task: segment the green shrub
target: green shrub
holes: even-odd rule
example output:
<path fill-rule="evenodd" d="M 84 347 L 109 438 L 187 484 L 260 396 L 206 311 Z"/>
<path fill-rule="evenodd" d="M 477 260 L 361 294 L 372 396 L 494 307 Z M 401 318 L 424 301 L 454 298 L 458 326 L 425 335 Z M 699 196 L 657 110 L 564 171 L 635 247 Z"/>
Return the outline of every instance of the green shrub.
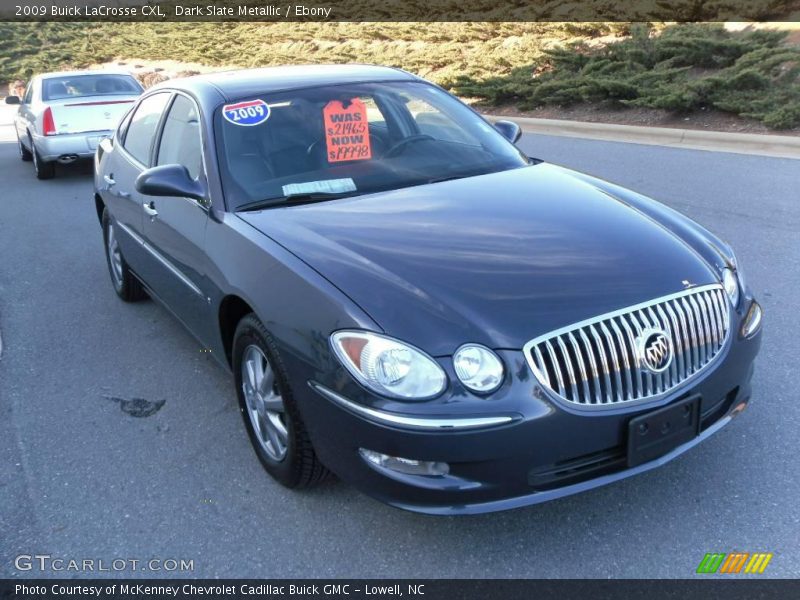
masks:
<path fill-rule="evenodd" d="M 792 128 L 800 125 L 800 50 L 782 44 L 786 33 L 769 30 L 730 32 L 719 25 L 697 24 L 673 25 L 658 32 L 639 24 L 630 27 L 630 36 L 622 41 L 605 46 L 593 47 L 583 43 L 573 43 L 545 51 L 541 61 L 512 70 L 510 74 L 482 79 L 463 77 L 450 83 L 455 92 L 480 99 L 489 104 L 515 103 L 523 110 L 544 105 L 567 106 L 584 102 L 603 103 L 618 107 L 637 106 L 676 111 L 689 111 L 705 108 L 713 108 L 756 119 L 773 128 Z"/>

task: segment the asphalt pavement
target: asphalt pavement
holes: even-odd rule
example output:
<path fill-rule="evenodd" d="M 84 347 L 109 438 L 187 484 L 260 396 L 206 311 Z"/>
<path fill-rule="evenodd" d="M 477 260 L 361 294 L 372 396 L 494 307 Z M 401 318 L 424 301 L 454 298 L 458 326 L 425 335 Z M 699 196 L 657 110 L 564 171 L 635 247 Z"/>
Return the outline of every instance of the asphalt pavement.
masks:
<path fill-rule="evenodd" d="M 88 166 L 59 167 L 54 181 L 36 181 L 31 164 L 20 162 L 9 128 L 0 124 L 0 563 L 0 577 L 85 576 L 92 574 L 15 569 L 15 556 L 38 553 L 65 559 L 193 560 L 193 572 L 124 571 L 133 576 L 274 577 L 692 577 L 705 552 L 773 552 L 766 576 L 797 577 L 800 565 L 800 399 L 796 390 L 800 283 L 800 161 L 526 134 L 520 145 L 534 156 L 594 174 L 651 195 L 699 221 L 732 243 L 766 311 L 764 345 L 757 363 L 752 403 L 742 416 L 717 435 L 663 468 L 584 494 L 515 511 L 470 517 L 428 517 L 388 508 L 336 480 L 310 492 L 286 491 L 264 474 L 247 440 L 229 376 L 166 311 L 152 302 L 124 305 L 114 295 L 106 268 Z M 151 416 L 133 416 L 141 408 Z"/>

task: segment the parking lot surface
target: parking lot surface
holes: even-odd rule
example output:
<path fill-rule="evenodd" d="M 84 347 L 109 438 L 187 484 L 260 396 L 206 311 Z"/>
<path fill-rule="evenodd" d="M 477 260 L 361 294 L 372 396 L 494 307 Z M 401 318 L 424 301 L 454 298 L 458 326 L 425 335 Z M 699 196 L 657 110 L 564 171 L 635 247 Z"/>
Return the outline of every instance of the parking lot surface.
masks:
<path fill-rule="evenodd" d="M 59 167 L 54 181 L 36 181 L 31 165 L 20 161 L 5 111 L 0 127 L 0 500 L 0 577 L 58 576 L 14 568 L 16 555 L 42 553 L 69 559 L 193 559 L 193 572 L 125 571 L 133 576 L 283 577 L 692 577 L 705 552 L 774 552 L 765 576 L 796 577 L 800 566 L 800 403 L 796 389 L 800 284 L 800 161 L 544 136 L 526 135 L 520 144 L 530 154 L 620 183 L 680 209 L 732 243 L 766 311 L 764 345 L 757 363 L 752 405 L 724 431 L 661 469 L 577 496 L 516 511 L 471 517 L 436 518 L 407 513 L 380 504 L 336 480 L 305 494 L 282 489 L 263 472 L 246 438 L 230 378 L 164 309 L 150 301 L 127 306 L 115 297 L 106 268 L 88 166 Z M 133 417 L 136 407 L 161 407 L 149 417 Z"/>

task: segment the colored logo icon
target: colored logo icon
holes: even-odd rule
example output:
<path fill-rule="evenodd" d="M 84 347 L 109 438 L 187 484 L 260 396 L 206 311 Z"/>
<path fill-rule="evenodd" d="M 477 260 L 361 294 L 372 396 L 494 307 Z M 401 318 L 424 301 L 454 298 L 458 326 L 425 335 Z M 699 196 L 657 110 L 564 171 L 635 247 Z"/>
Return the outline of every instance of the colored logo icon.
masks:
<path fill-rule="evenodd" d="M 696 572 L 704 574 L 762 574 L 773 557 L 773 553 L 753 553 L 736 552 L 732 553 L 706 553 L 704 557 L 697 568 Z"/>

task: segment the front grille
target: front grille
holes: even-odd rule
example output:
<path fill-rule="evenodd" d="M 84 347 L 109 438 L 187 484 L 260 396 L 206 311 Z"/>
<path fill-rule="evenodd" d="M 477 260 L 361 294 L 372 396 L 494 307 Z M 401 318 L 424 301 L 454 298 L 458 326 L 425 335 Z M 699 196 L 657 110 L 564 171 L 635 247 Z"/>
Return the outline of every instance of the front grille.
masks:
<path fill-rule="evenodd" d="M 615 407 L 622 403 L 643 401 L 664 395 L 692 378 L 712 362 L 725 344 L 730 330 L 729 303 L 721 286 L 715 284 L 695 288 L 607 314 L 560 329 L 535 339 L 525 345 L 524 351 L 530 366 L 540 383 L 548 388 L 562 400 L 574 405 L 591 408 Z M 640 355 L 641 336 L 655 330 L 661 330 L 671 342 L 672 360 L 664 372 L 655 373 L 645 367 Z"/>

